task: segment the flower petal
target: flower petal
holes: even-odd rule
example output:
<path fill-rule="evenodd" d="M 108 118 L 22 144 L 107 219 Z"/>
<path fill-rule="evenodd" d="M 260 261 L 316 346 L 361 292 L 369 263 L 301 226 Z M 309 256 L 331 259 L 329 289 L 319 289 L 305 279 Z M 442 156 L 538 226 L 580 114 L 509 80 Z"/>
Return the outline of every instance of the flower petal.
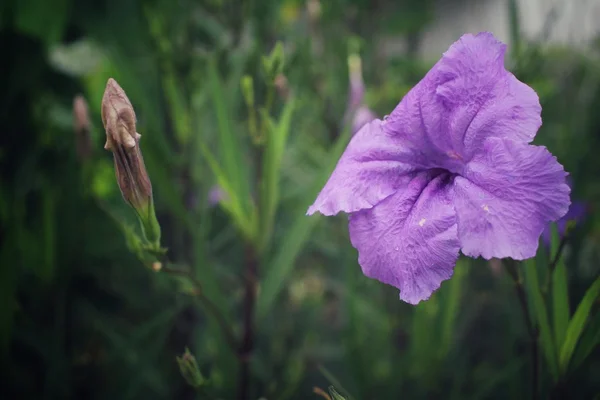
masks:
<path fill-rule="evenodd" d="M 458 239 L 455 213 L 448 197 L 448 191 L 451 187 L 448 172 L 435 176 L 430 172 L 422 172 L 413 178 L 405 190 L 400 191 L 389 197 L 371 209 L 358 212 L 350 215 L 349 231 L 352 244 L 359 251 L 359 262 L 365 275 L 400 289 L 400 299 L 413 305 L 429 298 L 433 291 L 439 288 L 442 281 L 451 277 L 458 254 L 460 245 Z"/>
<path fill-rule="evenodd" d="M 325 215 L 334 215 L 341 211 L 349 213 L 372 207 L 401 188 L 405 187 L 410 179 L 410 173 L 415 169 L 402 161 L 406 150 L 400 141 L 381 130 L 381 120 L 378 119 L 364 125 L 351 140 L 328 181 L 307 213 L 310 215 L 317 211 Z"/>
<path fill-rule="evenodd" d="M 458 231 L 463 253 L 473 257 L 482 256 L 486 259 L 510 257 L 519 260 L 533 257 L 537 250 L 540 236 L 548 222 L 557 220 L 567 212 L 570 202 L 569 195 L 570 189 L 565 180 L 567 174 L 563 168 L 545 147 L 528 145 L 508 139 L 490 138 L 483 144 L 482 152 L 476 155 L 468 165 L 463 176 L 454 179 L 454 203 L 458 219 Z"/>
<path fill-rule="evenodd" d="M 476 35 L 466 34 L 452 45 L 442 58 L 416 86 L 405 97 L 385 122 L 383 129 L 409 139 L 415 148 L 427 153 L 429 159 L 438 167 L 446 168 L 454 172 L 460 172 L 460 167 L 455 160 L 468 162 L 488 137 L 504 137 L 528 143 L 533 139 L 541 124 L 541 108 L 538 97 L 534 90 L 516 79 L 504 66 L 505 45 L 497 40 L 491 33 L 480 33 Z"/>

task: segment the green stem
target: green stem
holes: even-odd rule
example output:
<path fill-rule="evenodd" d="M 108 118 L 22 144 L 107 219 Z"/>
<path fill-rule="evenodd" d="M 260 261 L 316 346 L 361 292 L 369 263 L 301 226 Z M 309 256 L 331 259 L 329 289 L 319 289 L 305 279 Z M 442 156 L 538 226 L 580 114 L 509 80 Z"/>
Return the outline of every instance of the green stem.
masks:
<path fill-rule="evenodd" d="M 210 300 L 204 293 L 200 282 L 189 270 L 177 269 L 167 265 L 160 270 L 163 272 L 172 275 L 183 276 L 190 280 L 194 287 L 194 294 L 209 313 L 211 313 L 224 333 L 226 340 L 233 352 L 236 352 L 237 344 L 233 331 L 215 303 Z"/>
<path fill-rule="evenodd" d="M 537 336 L 538 336 L 537 330 L 531 318 L 528 305 L 526 292 L 522 284 L 522 280 L 517 269 L 517 262 L 511 259 L 506 259 L 503 263 L 507 272 L 512 278 L 517 296 L 523 313 L 530 340 L 532 364 L 532 399 L 535 400 L 539 398 L 539 356 Z"/>

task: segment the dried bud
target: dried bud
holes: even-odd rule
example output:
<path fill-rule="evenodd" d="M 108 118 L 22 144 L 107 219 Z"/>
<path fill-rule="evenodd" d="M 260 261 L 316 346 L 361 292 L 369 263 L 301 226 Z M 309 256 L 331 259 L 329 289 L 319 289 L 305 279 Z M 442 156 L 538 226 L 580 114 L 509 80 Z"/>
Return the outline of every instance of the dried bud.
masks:
<path fill-rule="evenodd" d="M 114 158 L 116 177 L 123 197 L 136 211 L 141 221 L 147 239 L 151 242 L 158 242 L 160 235 L 160 228 L 154 214 L 151 183 L 146 170 L 139 144 L 141 136 L 136 130 L 136 116 L 130 101 L 123 90 L 114 79 L 109 78 L 102 101 L 101 114 L 107 137 L 105 149 L 112 151 Z"/>
<path fill-rule="evenodd" d="M 331 397 L 325 391 L 318 387 L 313 387 L 313 393 L 318 395 L 327 400 L 331 400 Z"/>
<path fill-rule="evenodd" d="M 362 75 L 362 64 L 361 59 L 355 52 L 348 57 L 349 77 L 350 82 L 349 89 L 347 109 L 345 114 L 344 121 L 351 124 L 352 134 L 356 134 L 364 125 L 377 118 L 377 115 L 364 104 L 365 87 Z"/>
<path fill-rule="evenodd" d="M 307 7 L 308 15 L 311 21 L 313 22 L 317 21 L 320 17 L 322 12 L 320 0 L 308 0 L 307 3 Z"/>
<path fill-rule="evenodd" d="M 157 261 L 156 261 L 152 263 L 152 270 L 156 272 L 159 272 L 162 268 L 162 263 Z"/>
<path fill-rule="evenodd" d="M 83 96 L 77 95 L 73 101 L 73 127 L 75 134 L 77 157 L 82 161 L 89 159 L 91 155 L 92 149 L 90 134 L 90 122 L 87 102 Z"/>
<path fill-rule="evenodd" d="M 289 97 L 290 90 L 289 89 L 288 81 L 285 75 L 283 74 L 278 74 L 275 79 L 274 83 L 275 89 L 276 87 L 277 92 L 282 99 L 287 100 Z"/>
<path fill-rule="evenodd" d="M 152 197 L 152 189 L 139 146 L 139 140 L 141 136 L 136 130 L 136 118 L 134 110 L 124 91 L 114 79 L 110 78 L 107 83 L 102 102 L 101 114 L 107 137 L 105 148 L 113 152 L 117 180 L 124 199 L 137 210 L 147 207 Z"/>

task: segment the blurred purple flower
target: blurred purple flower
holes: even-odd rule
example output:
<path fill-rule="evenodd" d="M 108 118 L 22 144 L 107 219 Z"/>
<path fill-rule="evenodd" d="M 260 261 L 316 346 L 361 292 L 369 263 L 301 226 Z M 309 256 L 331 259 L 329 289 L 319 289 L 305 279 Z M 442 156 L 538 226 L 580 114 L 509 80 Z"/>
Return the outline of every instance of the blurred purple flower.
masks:
<path fill-rule="evenodd" d="M 227 197 L 227 193 L 220 186 L 216 185 L 215 185 L 209 190 L 208 197 L 209 204 L 211 207 L 215 206 L 226 199 Z"/>
<path fill-rule="evenodd" d="M 578 225 L 585 216 L 587 212 L 587 206 L 584 202 L 578 201 L 573 201 L 570 206 L 568 212 L 561 218 L 556 222 L 560 238 L 564 237 L 566 232 L 568 223 L 572 221 Z M 551 225 L 553 224 L 548 224 L 542 234 L 541 238 L 545 245 L 549 248 L 551 244 L 552 238 L 552 230 Z"/>
<path fill-rule="evenodd" d="M 377 118 L 377 115 L 366 106 L 360 106 L 356 111 L 353 118 L 352 123 L 352 135 L 356 134 L 363 126 Z"/>
<path fill-rule="evenodd" d="M 350 240 L 359 253 L 359 262 L 365 275 L 399 288 L 401 300 L 413 304 L 429 298 L 443 281 L 450 278 L 460 250 L 470 257 L 527 259 L 535 255 L 541 233 L 548 223 L 564 216 L 568 209 L 570 188 L 565 182 L 566 172 L 545 147 L 529 145 L 541 124 L 541 108 L 537 94 L 503 68 L 506 46 L 489 33 L 466 34 L 450 47 L 443 57 L 403 99 L 388 118 L 369 122 L 353 137 L 331 176 L 307 214 L 318 212 L 328 216 L 343 212 L 349 213 Z"/>
<path fill-rule="evenodd" d="M 356 134 L 365 124 L 377 118 L 377 115 L 364 104 L 365 87 L 362 75 L 361 59 L 356 55 L 351 55 L 348 62 L 349 66 L 350 84 L 349 90 L 348 103 L 344 119 L 347 122 L 351 122 L 352 135 Z"/>

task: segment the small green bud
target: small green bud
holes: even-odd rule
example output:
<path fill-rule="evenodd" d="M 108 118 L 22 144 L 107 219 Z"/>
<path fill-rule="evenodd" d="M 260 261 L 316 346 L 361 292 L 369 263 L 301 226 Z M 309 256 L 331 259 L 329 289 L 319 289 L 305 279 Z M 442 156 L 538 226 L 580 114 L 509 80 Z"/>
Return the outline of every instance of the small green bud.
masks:
<path fill-rule="evenodd" d="M 250 108 L 254 106 L 254 91 L 253 78 L 248 75 L 244 75 L 241 80 L 241 87 L 243 96 L 248 107 Z"/>
<path fill-rule="evenodd" d="M 202 375 L 199 369 L 195 358 L 191 352 L 186 347 L 184 354 L 180 357 L 176 357 L 176 358 L 181 374 L 188 384 L 195 388 L 198 388 L 204 384 L 205 380 Z"/>
<path fill-rule="evenodd" d="M 273 82 L 279 74 L 283 72 L 284 63 L 285 59 L 284 52 L 284 48 L 282 43 L 278 41 L 273 49 L 269 55 L 262 57 L 263 70 L 269 82 Z"/>

